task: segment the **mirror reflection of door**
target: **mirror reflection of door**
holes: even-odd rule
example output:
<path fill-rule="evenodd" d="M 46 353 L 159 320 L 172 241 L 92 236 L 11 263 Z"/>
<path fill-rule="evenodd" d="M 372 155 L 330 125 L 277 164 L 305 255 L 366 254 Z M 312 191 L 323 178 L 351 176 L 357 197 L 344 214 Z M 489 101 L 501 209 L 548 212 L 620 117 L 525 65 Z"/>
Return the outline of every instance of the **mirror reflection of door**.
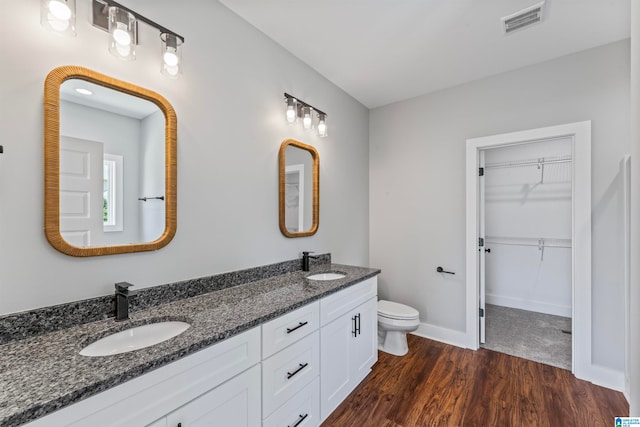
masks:
<path fill-rule="evenodd" d="M 103 204 L 101 196 L 102 190 L 103 147 L 101 143 L 87 140 L 65 137 L 60 139 L 61 144 L 60 155 L 60 231 L 63 238 L 69 243 L 79 247 L 94 246 L 99 246 L 103 244 Z"/>
<path fill-rule="evenodd" d="M 286 148 L 285 185 L 285 219 L 286 227 L 289 232 L 303 232 L 309 230 L 312 225 L 312 209 L 313 197 L 312 182 L 313 158 L 310 152 L 295 146 L 290 145 Z"/>
<path fill-rule="evenodd" d="M 69 200 L 64 201 L 62 186 L 60 200 L 61 205 L 60 224 L 63 238 L 72 245 L 81 247 L 118 245 L 151 242 L 159 238 L 165 230 L 165 206 L 163 200 L 150 198 L 165 195 L 165 118 L 158 106 L 149 101 L 79 79 L 69 79 L 60 86 L 60 121 L 61 155 L 70 156 L 64 153 L 66 140 L 83 140 L 85 144 L 100 148 L 100 155 L 96 154 L 91 158 L 100 158 L 100 164 L 92 164 L 91 168 L 98 168 L 92 177 L 99 178 L 98 185 L 87 197 L 91 199 L 93 208 L 100 203 L 100 228 L 91 227 L 91 239 L 85 234 L 63 230 L 63 223 L 68 222 L 62 211 L 70 209 Z M 147 197 L 146 203 L 137 199 Z M 77 89 L 86 89 L 84 95 Z M 61 187 L 63 182 L 61 161 Z M 92 212 L 92 221 L 97 220 Z"/>
<path fill-rule="evenodd" d="M 286 175 L 285 180 L 285 221 L 287 229 L 292 232 L 304 231 L 304 203 L 300 203 L 304 201 L 304 164 L 286 166 L 285 171 Z"/>

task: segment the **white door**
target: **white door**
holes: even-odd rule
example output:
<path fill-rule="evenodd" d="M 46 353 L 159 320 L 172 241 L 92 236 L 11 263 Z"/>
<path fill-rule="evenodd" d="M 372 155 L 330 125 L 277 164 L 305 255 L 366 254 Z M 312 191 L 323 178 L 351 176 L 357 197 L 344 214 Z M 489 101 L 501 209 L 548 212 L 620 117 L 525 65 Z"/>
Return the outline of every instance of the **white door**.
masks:
<path fill-rule="evenodd" d="M 320 345 L 321 363 L 321 416 L 323 420 L 338 406 L 351 391 L 351 369 L 349 361 L 350 357 L 350 342 L 355 331 L 355 325 L 349 312 L 322 328 Z"/>
<path fill-rule="evenodd" d="M 370 372 L 372 365 L 376 362 L 378 353 L 377 350 L 377 298 L 374 297 L 365 303 L 356 308 L 351 314 L 356 324 L 356 331 L 355 336 L 352 336 L 351 343 L 352 350 L 350 354 L 351 358 L 350 362 L 354 380 L 358 382 L 366 376 Z"/>
<path fill-rule="evenodd" d="M 260 365 L 258 364 L 243 373 L 188 403 L 170 414 L 166 418 L 168 426 L 199 427 L 242 427 L 261 426 L 261 408 Z"/>
<path fill-rule="evenodd" d="M 63 238 L 70 244 L 78 247 L 99 246 L 103 245 L 103 144 L 98 142 L 67 137 L 61 137 L 60 162 L 60 231 Z"/>
<path fill-rule="evenodd" d="M 484 158 L 485 152 L 481 149 L 478 154 L 479 161 L 478 198 L 478 227 L 479 233 L 478 252 L 479 292 L 479 335 L 481 344 L 485 343 L 485 308 L 486 276 L 485 272 L 486 264 L 485 259 L 486 249 L 484 239 L 485 241 L 485 185 L 484 172 L 485 162 Z"/>

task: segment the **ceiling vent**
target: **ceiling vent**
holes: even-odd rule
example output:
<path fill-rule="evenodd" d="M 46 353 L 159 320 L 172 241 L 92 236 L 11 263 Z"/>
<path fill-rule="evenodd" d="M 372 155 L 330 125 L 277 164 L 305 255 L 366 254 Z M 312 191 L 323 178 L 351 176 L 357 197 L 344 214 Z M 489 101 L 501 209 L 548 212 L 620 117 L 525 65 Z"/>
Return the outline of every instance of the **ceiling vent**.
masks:
<path fill-rule="evenodd" d="M 543 1 L 504 17 L 500 18 L 503 24 L 503 30 L 506 35 L 524 29 L 541 22 L 543 18 L 543 9 L 545 2 Z"/>

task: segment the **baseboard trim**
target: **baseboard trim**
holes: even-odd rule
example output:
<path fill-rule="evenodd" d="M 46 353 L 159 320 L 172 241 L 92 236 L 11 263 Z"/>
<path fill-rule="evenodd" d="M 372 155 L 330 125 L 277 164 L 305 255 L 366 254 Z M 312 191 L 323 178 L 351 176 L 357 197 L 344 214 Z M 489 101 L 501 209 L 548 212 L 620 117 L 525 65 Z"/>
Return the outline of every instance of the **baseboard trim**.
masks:
<path fill-rule="evenodd" d="M 469 348 L 466 344 L 467 340 L 467 336 L 465 332 L 450 329 L 424 323 L 420 323 L 418 329 L 411 334 L 413 334 L 422 337 L 458 347 Z"/>
<path fill-rule="evenodd" d="M 559 305 L 545 302 L 530 300 L 522 298 L 509 297 L 487 293 L 485 297 L 486 303 L 489 304 L 525 310 L 571 318 L 572 316 L 572 311 L 570 306 Z"/>
<path fill-rule="evenodd" d="M 623 372 L 619 371 L 599 365 L 593 365 L 588 367 L 582 376 L 576 376 L 576 377 L 600 386 L 621 392 L 626 396 L 627 394 L 625 388 L 625 376 Z"/>

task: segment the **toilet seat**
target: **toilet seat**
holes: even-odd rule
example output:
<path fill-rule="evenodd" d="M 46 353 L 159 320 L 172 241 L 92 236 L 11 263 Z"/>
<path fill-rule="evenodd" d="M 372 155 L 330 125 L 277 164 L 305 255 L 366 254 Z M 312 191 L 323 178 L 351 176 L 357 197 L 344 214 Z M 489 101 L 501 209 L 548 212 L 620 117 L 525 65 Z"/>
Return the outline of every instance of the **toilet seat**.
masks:
<path fill-rule="evenodd" d="M 405 320 L 415 320 L 419 318 L 419 312 L 415 309 L 406 305 L 390 301 L 384 300 L 379 300 L 378 303 L 378 316 L 390 319 Z"/>

